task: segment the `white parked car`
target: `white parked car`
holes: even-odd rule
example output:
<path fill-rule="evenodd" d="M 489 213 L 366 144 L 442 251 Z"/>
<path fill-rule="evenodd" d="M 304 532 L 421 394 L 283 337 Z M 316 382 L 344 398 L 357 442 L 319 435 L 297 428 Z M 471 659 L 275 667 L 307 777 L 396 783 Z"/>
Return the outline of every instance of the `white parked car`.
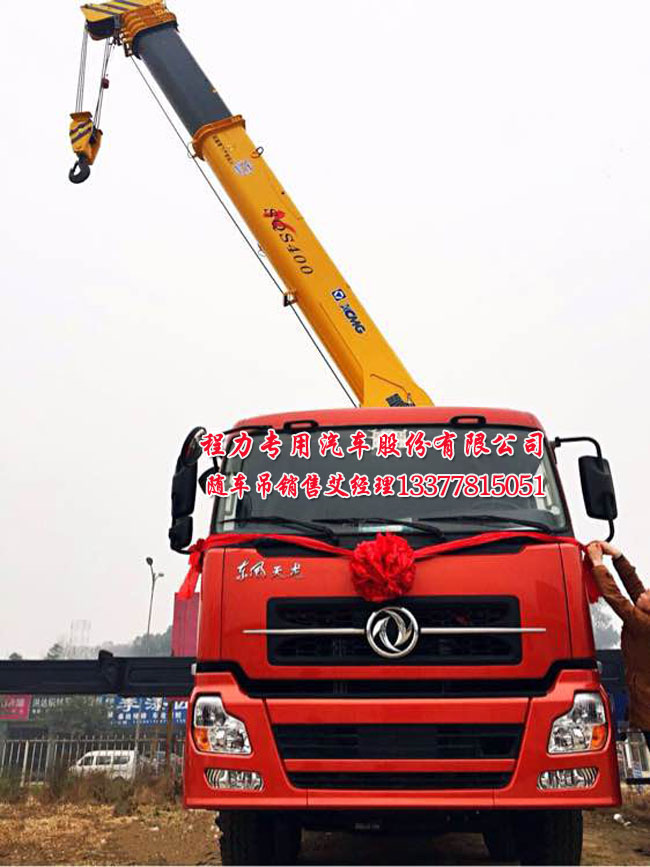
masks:
<path fill-rule="evenodd" d="M 69 770 L 71 774 L 82 775 L 88 773 L 103 773 L 115 778 L 121 778 L 132 781 L 135 777 L 137 766 L 137 753 L 133 750 L 105 750 L 101 751 L 92 751 L 87 753 L 71 766 Z"/>

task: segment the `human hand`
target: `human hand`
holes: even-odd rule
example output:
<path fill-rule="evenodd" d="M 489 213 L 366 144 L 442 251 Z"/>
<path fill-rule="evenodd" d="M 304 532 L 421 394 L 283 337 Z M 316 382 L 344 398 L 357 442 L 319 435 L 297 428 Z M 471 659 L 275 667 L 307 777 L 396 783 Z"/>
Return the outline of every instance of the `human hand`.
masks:
<path fill-rule="evenodd" d="M 622 552 L 616 548 L 608 542 L 599 542 L 603 553 L 609 555 L 613 558 L 617 558 L 621 556 Z"/>
<path fill-rule="evenodd" d="M 603 545 L 606 544 L 599 541 L 593 541 L 587 545 L 587 553 L 594 567 L 603 565 Z"/>

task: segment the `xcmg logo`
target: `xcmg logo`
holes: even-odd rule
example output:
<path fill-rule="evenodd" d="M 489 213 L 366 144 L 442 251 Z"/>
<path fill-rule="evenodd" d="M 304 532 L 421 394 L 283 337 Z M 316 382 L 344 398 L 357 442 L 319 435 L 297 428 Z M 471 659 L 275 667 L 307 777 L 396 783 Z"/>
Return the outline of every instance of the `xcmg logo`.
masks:
<path fill-rule="evenodd" d="M 347 301 L 347 296 L 344 290 L 338 288 L 331 293 L 333 298 L 337 303 L 339 307 L 354 329 L 360 335 L 365 333 L 366 329 L 355 311 Z"/>

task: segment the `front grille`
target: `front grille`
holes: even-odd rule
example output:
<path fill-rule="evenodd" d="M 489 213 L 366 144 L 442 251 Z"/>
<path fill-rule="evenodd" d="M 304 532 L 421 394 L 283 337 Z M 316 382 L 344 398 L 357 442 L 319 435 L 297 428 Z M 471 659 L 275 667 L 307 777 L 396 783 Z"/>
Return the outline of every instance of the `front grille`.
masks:
<path fill-rule="evenodd" d="M 498 635 L 497 634 L 421 635 L 414 649 L 408 656 L 397 659 L 386 659 L 373 652 L 364 635 L 275 635 L 267 637 L 268 658 L 271 665 L 330 665 L 345 666 L 368 665 L 475 665 L 488 664 L 513 665 L 521 662 L 521 638 L 519 634 Z M 519 601 L 515 597 L 475 596 L 442 597 L 410 597 L 398 603 L 414 614 L 420 628 L 505 627 L 520 627 Z M 349 598 L 276 598 L 268 601 L 267 623 L 268 629 L 323 629 L 350 628 L 365 629 L 369 615 L 385 606 Z"/>
<path fill-rule="evenodd" d="M 333 772 L 297 772 L 288 774 L 289 780 L 294 787 L 302 789 L 365 790 L 443 790 L 496 789 L 504 788 L 512 778 L 510 773 L 481 772 L 463 773 L 431 773 L 415 772 L 411 773 Z"/>
<path fill-rule="evenodd" d="M 462 760 L 517 758 L 523 726 L 516 724 L 338 724 L 315 725 L 288 724 L 274 726 L 273 731 L 281 759 L 457 759 Z"/>

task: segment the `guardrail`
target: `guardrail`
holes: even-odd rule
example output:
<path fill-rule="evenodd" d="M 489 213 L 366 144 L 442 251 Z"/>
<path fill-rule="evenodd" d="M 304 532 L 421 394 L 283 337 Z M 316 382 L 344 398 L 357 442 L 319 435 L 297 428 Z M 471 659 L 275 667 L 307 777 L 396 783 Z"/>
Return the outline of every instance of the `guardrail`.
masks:
<path fill-rule="evenodd" d="M 100 651 L 97 660 L 30 660 L 0 661 L 0 693 L 8 694 L 59 695 L 103 695 L 114 694 L 126 697 L 166 696 L 176 698 L 187 698 L 193 687 L 192 665 L 196 660 L 192 657 L 116 657 L 108 651 Z"/>
<path fill-rule="evenodd" d="M 8 740 L 0 742 L 0 776 L 12 776 L 24 786 L 45 782 L 56 769 L 65 769 L 72 774 L 102 773 L 111 777 L 132 780 L 144 773 L 151 775 L 171 773 L 179 777 L 182 773 L 184 746 L 184 734 L 173 734 L 169 746 L 166 737 L 140 737 L 137 744 L 133 736 L 115 735 L 75 738 L 41 738 L 18 740 Z"/>

